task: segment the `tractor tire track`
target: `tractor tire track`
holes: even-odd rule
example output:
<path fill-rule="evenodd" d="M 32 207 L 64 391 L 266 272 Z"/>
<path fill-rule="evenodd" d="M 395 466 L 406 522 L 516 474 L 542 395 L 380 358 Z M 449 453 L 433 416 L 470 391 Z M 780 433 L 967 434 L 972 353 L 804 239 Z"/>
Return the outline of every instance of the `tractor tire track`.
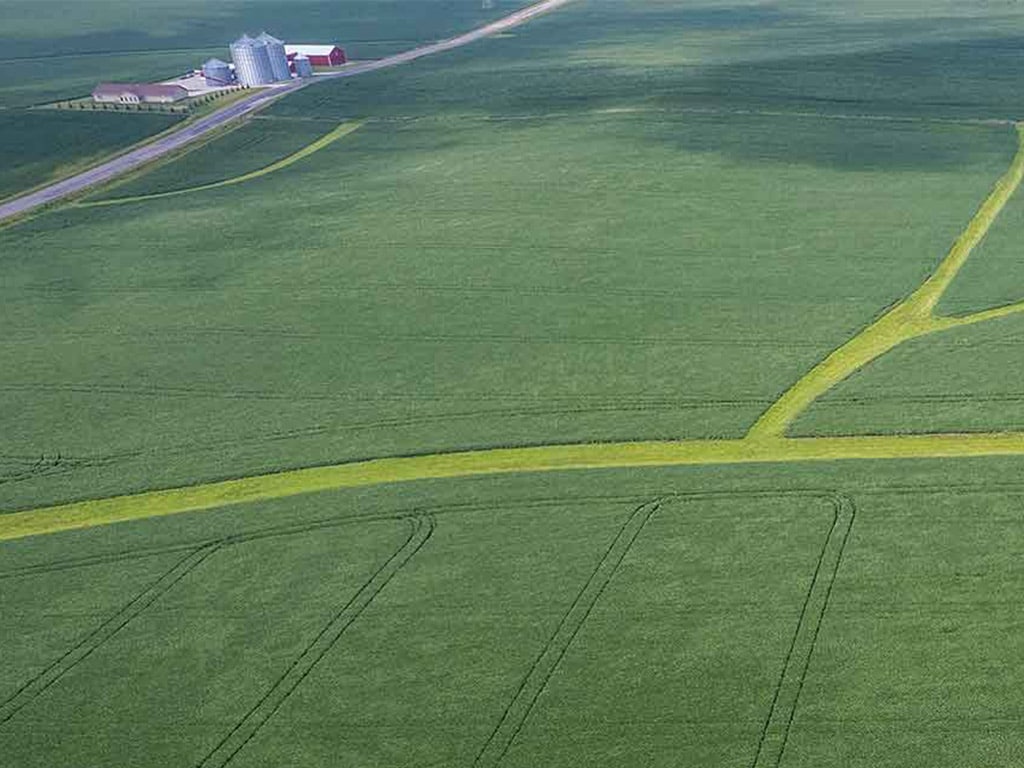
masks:
<path fill-rule="evenodd" d="M 229 764 L 235 757 L 260 731 L 343 635 L 403 567 L 418 553 L 431 537 L 436 526 L 432 516 L 420 516 L 410 519 L 411 528 L 407 538 L 341 608 L 331 618 L 266 692 L 197 764 L 195 768 L 221 768 Z"/>
<path fill-rule="evenodd" d="M 164 547 L 124 551 L 68 559 L 35 564 L 0 572 L 0 580 L 62 571 L 93 566 L 119 563 L 194 549 L 205 546 L 210 542 L 204 542 L 175 544 Z"/>
<path fill-rule="evenodd" d="M 114 636 L 175 585 L 183 579 L 220 548 L 221 542 L 212 542 L 192 550 L 120 609 L 46 667 L 24 683 L 12 694 L 0 702 L 0 728 L 24 708 Z"/>
<path fill-rule="evenodd" d="M 51 385 L 29 384 L 0 384 L 0 392 L 36 394 L 74 394 L 164 398 L 183 397 L 203 397 L 211 399 L 304 402 L 333 402 L 341 404 L 416 403 L 433 403 L 444 404 L 455 398 L 463 402 L 486 403 L 508 403 L 515 400 L 524 403 L 540 401 L 546 403 L 592 402 L 597 401 L 597 405 L 575 406 L 581 408 L 600 408 L 618 405 L 633 406 L 672 406 L 682 408 L 693 408 L 711 406 L 723 407 L 749 405 L 761 405 L 771 400 L 764 397 L 709 398 L 654 394 L 647 397 L 623 397 L 601 393 L 545 396 L 513 392 L 466 393 L 452 392 L 433 394 L 402 392 L 371 394 L 354 391 L 300 393 L 270 390 L 253 390 L 232 388 L 168 386 L 134 386 L 107 384 L 80 383 Z M 537 408 L 558 407 L 553 406 L 537 406 Z"/>
<path fill-rule="evenodd" d="M 554 632 L 535 659 L 473 762 L 473 766 L 495 766 L 503 759 L 528 719 L 538 699 L 616 572 L 642 530 L 662 504 L 660 498 L 638 506 L 629 516 L 610 543 L 596 567 L 561 619 Z"/>
<path fill-rule="evenodd" d="M 533 510 L 566 507 L 565 496 L 550 496 L 515 498 L 486 503 L 478 501 L 402 507 L 385 512 L 347 516 L 334 515 L 305 522 L 285 523 L 252 529 L 221 539 L 206 539 L 180 542 L 157 548 L 145 547 L 81 557 L 47 561 L 0 572 L 0 579 L 106 563 L 149 557 L 154 555 L 199 548 L 219 540 L 223 548 L 253 540 L 287 536 L 344 526 L 392 520 L 406 520 L 419 514 L 437 516 L 470 512 L 498 512 L 513 507 Z M 694 501 L 716 499 L 790 498 L 809 498 L 831 500 L 817 488 L 765 489 L 695 491 L 671 494 L 671 500 Z M 599 503 L 638 504 L 637 494 L 611 495 L 583 495 L 572 496 L 572 503 L 581 505 Z M 1024 492 L 1024 484 L 1010 484 L 999 487 L 1007 490 Z M 963 486 L 966 493 L 986 490 L 990 487 Z M 916 486 L 905 490 L 909 495 L 920 492 Z M 935 492 L 948 490 L 946 486 L 937 487 Z M 922 492 L 928 489 L 921 486 Z"/>
<path fill-rule="evenodd" d="M 146 589 L 36 675 L 24 683 L 12 694 L 0 702 L 0 727 L 34 699 L 116 634 L 212 554 L 246 542 L 298 535 L 326 529 L 384 521 L 406 521 L 411 518 L 407 512 L 313 521 L 309 523 L 271 526 L 219 539 L 142 549 L 40 564 L 0 573 L 0 580 L 98 565 L 112 564 L 188 550 L 188 554 L 177 562 Z"/>
<path fill-rule="evenodd" d="M 827 343 L 760 339 L 701 339 L 683 335 L 617 336 L 554 335 L 487 333 L 398 333 L 356 328 L 344 331 L 277 328 L 254 328 L 201 326 L 193 328 L 171 327 L 97 333 L 82 331 L 67 331 L 47 337 L 56 342 L 97 339 L 108 341 L 114 338 L 123 340 L 192 343 L 201 338 L 218 339 L 240 339 L 253 342 L 258 339 L 305 342 L 346 342 L 351 345 L 374 346 L 382 344 L 426 344 L 587 346 L 616 346 L 641 349 L 665 347 L 683 348 L 786 349 L 805 349 L 817 351 L 827 347 Z M 4 343 L 37 343 L 38 338 L 32 335 L 12 333 L 5 336 Z"/>
<path fill-rule="evenodd" d="M 781 670 L 750 766 L 750 768 L 777 768 L 781 764 L 813 654 L 829 604 L 835 581 L 856 515 L 855 505 L 847 496 L 837 496 L 834 500 L 834 516 L 821 550 Z"/>

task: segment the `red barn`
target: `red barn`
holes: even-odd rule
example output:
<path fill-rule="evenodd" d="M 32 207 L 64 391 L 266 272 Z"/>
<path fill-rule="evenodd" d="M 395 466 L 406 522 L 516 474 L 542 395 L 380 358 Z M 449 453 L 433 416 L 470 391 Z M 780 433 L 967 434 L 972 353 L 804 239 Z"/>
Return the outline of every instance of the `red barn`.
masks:
<path fill-rule="evenodd" d="M 307 56 L 314 67 L 331 67 L 343 65 L 347 60 L 344 50 L 336 45 L 303 45 L 285 45 L 285 51 L 290 62 L 297 55 L 301 54 Z"/>

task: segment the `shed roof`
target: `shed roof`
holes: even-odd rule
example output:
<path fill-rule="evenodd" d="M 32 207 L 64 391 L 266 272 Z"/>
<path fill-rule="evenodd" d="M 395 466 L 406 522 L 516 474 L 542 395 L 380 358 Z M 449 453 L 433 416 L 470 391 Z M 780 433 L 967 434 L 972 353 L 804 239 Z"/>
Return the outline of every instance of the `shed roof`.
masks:
<path fill-rule="evenodd" d="M 125 83 L 101 83 L 93 91 L 93 95 L 108 95 L 113 96 L 125 93 L 130 93 L 141 98 L 152 97 L 163 97 L 180 98 L 188 95 L 187 89 L 177 85 L 151 84 Z"/>

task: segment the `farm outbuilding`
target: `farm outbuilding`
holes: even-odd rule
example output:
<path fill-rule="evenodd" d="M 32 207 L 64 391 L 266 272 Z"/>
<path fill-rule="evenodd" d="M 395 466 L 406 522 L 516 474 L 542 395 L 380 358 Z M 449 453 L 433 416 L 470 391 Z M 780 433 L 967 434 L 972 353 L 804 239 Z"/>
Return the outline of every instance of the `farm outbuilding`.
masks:
<path fill-rule="evenodd" d="M 312 77 L 314 73 L 312 65 L 309 58 L 301 53 L 292 57 L 292 63 L 296 77 L 305 78 Z"/>
<path fill-rule="evenodd" d="M 220 59 L 212 58 L 202 65 L 202 73 L 207 85 L 213 87 L 234 85 L 235 80 L 234 73 L 230 65 Z"/>
<path fill-rule="evenodd" d="M 297 45 L 286 45 L 285 50 L 289 59 L 293 60 L 297 55 L 304 55 L 308 58 L 312 66 L 323 67 L 339 66 L 347 62 L 345 51 L 337 45 L 313 45 L 299 44 Z"/>
<path fill-rule="evenodd" d="M 136 104 L 144 103 L 151 104 L 164 104 L 173 103 L 188 98 L 188 92 L 185 88 L 175 85 L 152 84 L 114 83 L 102 83 L 96 87 L 92 93 L 93 100 L 97 103 Z"/>

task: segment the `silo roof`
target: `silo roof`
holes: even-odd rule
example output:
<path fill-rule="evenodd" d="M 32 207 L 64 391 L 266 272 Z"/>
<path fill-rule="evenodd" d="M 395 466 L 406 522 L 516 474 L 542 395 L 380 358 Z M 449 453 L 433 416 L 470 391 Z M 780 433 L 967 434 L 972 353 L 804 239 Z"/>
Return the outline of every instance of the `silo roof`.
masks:
<path fill-rule="evenodd" d="M 225 62 L 216 58 L 212 58 L 204 63 L 203 67 L 211 67 L 230 66 Z"/>
<path fill-rule="evenodd" d="M 264 31 L 258 36 L 257 40 L 262 42 L 269 43 L 279 44 L 283 45 L 283 41 L 280 40 L 267 33 L 268 32 Z"/>
<path fill-rule="evenodd" d="M 237 46 L 244 46 L 248 47 L 252 46 L 256 44 L 256 40 L 255 40 L 247 34 L 243 34 L 240 38 L 235 41 L 232 45 Z"/>

